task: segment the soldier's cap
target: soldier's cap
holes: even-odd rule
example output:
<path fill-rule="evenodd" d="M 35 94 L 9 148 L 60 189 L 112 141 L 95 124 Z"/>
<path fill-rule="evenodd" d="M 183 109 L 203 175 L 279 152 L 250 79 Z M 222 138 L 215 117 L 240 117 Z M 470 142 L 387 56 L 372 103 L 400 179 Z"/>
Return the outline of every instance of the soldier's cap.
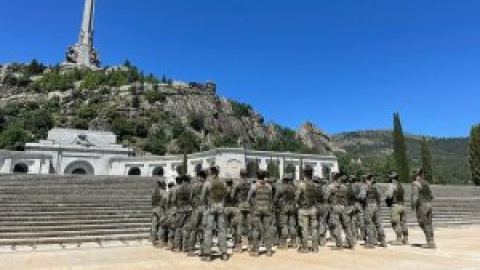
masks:
<path fill-rule="evenodd" d="M 178 184 L 183 182 L 183 175 L 180 175 L 175 178 L 175 182 Z"/>
<path fill-rule="evenodd" d="M 243 175 L 244 176 L 248 174 L 247 170 L 245 169 L 241 169 L 240 171 L 240 175 Z"/>
<path fill-rule="evenodd" d="M 217 172 L 218 174 L 219 170 L 219 167 L 217 166 L 212 166 L 208 169 L 212 172 Z"/>
<path fill-rule="evenodd" d="M 308 173 L 313 172 L 313 168 L 309 166 L 308 166 L 304 168 L 303 167 L 303 172 L 304 172 Z"/>
<path fill-rule="evenodd" d="M 182 178 L 182 182 L 190 182 L 191 181 L 191 177 L 188 175 L 183 175 L 181 176 Z"/>
<path fill-rule="evenodd" d="M 283 175 L 283 180 L 292 180 L 294 179 L 294 175 L 291 173 L 287 173 Z"/>
<path fill-rule="evenodd" d="M 312 182 L 319 183 L 321 182 L 321 179 L 319 177 L 315 176 L 315 178 L 314 176 L 312 180 L 314 181 Z"/>
<path fill-rule="evenodd" d="M 341 174 L 337 172 L 333 172 L 335 173 L 331 173 L 333 174 L 331 175 L 333 180 L 335 180 L 339 178 L 340 178 Z"/>
<path fill-rule="evenodd" d="M 357 179 L 358 178 L 354 175 L 350 175 L 349 178 L 352 182 L 356 181 Z"/>
<path fill-rule="evenodd" d="M 369 179 L 373 178 L 374 175 L 371 173 L 366 173 L 364 176 L 365 179 Z"/>
<path fill-rule="evenodd" d="M 264 171 L 265 170 L 261 170 L 257 172 L 257 177 L 259 180 L 263 180 L 268 177 L 268 172 Z"/>
<path fill-rule="evenodd" d="M 416 176 L 423 175 L 423 170 L 424 169 L 420 168 L 419 169 L 415 171 L 415 174 Z"/>
<path fill-rule="evenodd" d="M 233 179 L 232 178 L 228 178 L 224 180 L 226 181 L 224 182 L 229 183 L 233 183 Z"/>
<path fill-rule="evenodd" d="M 169 182 L 168 185 L 168 187 L 172 187 L 176 185 L 175 184 L 174 182 Z"/>
<path fill-rule="evenodd" d="M 340 181 L 343 182 L 347 182 L 349 178 L 345 175 L 343 175 L 340 177 Z"/>
<path fill-rule="evenodd" d="M 200 170 L 199 172 L 198 170 L 197 176 L 204 179 L 207 178 L 207 172 L 204 170 Z"/>
<path fill-rule="evenodd" d="M 395 172 L 392 172 L 388 177 L 391 179 L 396 179 L 400 176 Z"/>

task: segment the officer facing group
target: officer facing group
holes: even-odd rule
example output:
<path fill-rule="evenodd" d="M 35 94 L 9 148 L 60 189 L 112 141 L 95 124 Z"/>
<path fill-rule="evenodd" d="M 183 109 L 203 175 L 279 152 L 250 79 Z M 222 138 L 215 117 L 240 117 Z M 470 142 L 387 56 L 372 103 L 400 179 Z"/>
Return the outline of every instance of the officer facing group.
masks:
<path fill-rule="evenodd" d="M 266 256 L 273 256 L 275 244 L 280 249 L 294 248 L 302 253 L 319 251 L 319 246 L 326 246 L 328 231 L 335 244 L 334 249 L 340 250 L 344 248 L 354 249 L 358 240 L 364 240 L 366 248 L 387 247 L 381 216 L 382 195 L 372 174 L 365 175 L 362 182 L 354 176 L 346 177 L 334 172 L 331 177 L 331 181 L 314 177 L 312 169 L 307 167 L 302 172 L 302 180 L 294 182 L 294 175 L 286 173 L 280 181 L 270 178 L 266 171 L 259 171 L 255 179 L 249 179 L 246 170 L 241 170 L 238 179 L 219 179 L 219 167 L 212 167 L 207 170 L 199 172 L 195 178 L 186 175 L 178 176 L 175 183 L 166 184 L 165 179 L 160 178 L 152 198 L 152 221 L 151 240 L 154 245 L 167 248 L 175 252 L 184 252 L 190 256 L 199 256 L 205 261 L 213 260 L 214 237 L 222 260 L 229 260 L 227 241 L 231 236 L 234 253 L 243 252 L 246 247 L 251 256 L 260 256 L 260 246 L 266 247 Z M 432 220 L 432 194 L 428 184 L 423 178 L 421 170 L 416 173 L 412 185 L 412 209 L 416 211 L 420 226 L 426 235 L 428 248 L 435 248 Z M 391 211 L 391 222 L 397 238 L 392 244 L 403 245 L 408 243 L 408 229 L 406 223 L 405 192 L 395 172 L 389 176 L 390 182 L 385 195 L 385 200 Z"/>

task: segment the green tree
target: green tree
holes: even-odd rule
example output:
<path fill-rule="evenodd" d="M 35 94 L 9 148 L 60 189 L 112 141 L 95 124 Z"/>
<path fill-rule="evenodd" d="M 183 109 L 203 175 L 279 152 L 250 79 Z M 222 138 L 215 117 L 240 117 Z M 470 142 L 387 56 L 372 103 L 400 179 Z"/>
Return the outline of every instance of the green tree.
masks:
<path fill-rule="evenodd" d="M 394 157 L 397 170 L 399 177 L 399 181 L 406 183 L 406 182 L 410 182 L 410 163 L 408 157 L 406 144 L 402 126 L 399 113 L 395 113 L 394 116 L 393 144 L 394 152 Z"/>
<path fill-rule="evenodd" d="M 13 122 L 6 127 L 0 134 L 0 148 L 5 149 L 17 151 L 23 151 L 27 142 L 31 142 L 33 139 L 31 135 L 22 127 L 21 123 L 17 122 Z"/>
<path fill-rule="evenodd" d="M 471 131 L 469 145 L 469 160 L 470 168 L 472 176 L 472 179 L 475 185 L 480 186 L 480 124 L 479 124 L 472 126 Z"/>
<path fill-rule="evenodd" d="M 433 183 L 433 164 L 431 152 L 430 148 L 430 144 L 427 139 L 424 137 L 422 138 L 421 147 L 421 152 L 422 168 L 424 173 L 424 177 L 429 183 Z"/>
<path fill-rule="evenodd" d="M 180 134 L 180 135 L 177 140 L 178 145 L 180 150 L 179 153 L 185 153 L 189 154 L 200 150 L 200 141 L 191 131 L 185 130 Z"/>
<path fill-rule="evenodd" d="M 161 131 L 156 131 L 158 132 L 153 133 L 148 136 L 147 141 L 143 148 L 143 150 L 151 153 L 155 155 L 165 155 L 166 151 L 166 146 L 168 142 L 165 132 Z"/>

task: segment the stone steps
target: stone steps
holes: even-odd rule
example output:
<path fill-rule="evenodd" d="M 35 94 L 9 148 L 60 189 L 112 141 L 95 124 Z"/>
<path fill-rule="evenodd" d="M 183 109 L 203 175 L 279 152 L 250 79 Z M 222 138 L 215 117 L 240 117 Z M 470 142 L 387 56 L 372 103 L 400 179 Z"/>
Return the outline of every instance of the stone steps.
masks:
<path fill-rule="evenodd" d="M 119 234 L 111 235 L 89 236 L 63 237 L 33 238 L 28 238 L 4 239 L 0 239 L 0 246 L 16 246 L 25 245 L 30 246 L 37 245 L 60 244 L 76 244 L 92 242 L 99 242 L 99 243 L 107 241 L 123 241 L 144 240 L 149 238 L 149 234 L 145 233 L 135 233 L 131 234 Z"/>
<path fill-rule="evenodd" d="M 82 220 L 70 220 L 72 219 L 64 220 L 54 220 L 34 221 L 30 220 L 24 221 L 0 221 L 0 227 L 29 227 L 60 226 L 65 225 L 63 226 L 72 225 L 92 225 L 115 224 L 133 224 L 131 223 L 140 224 L 150 224 L 151 219 L 150 216 L 143 218 L 133 218 L 127 219 L 129 218 L 117 219 L 104 219 L 96 220 L 92 219 Z"/>
<path fill-rule="evenodd" d="M 67 231 L 71 232 L 78 231 L 106 230 L 127 229 L 143 229 L 150 223 L 145 222 L 143 223 L 122 223 L 100 224 L 79 224 L 61 225 L 39 226 L 4 226 L 0 224 L 0 233 L 11 233 L 34 232 L 58 232 Z"/>
<path fill-rule="evenodd" d="M 1 239 L 31 238 L 33 239 L 37 238 L 60 237 L 68 237 L 91 236 L 102 236 L 106 235 L 127 234 L 149 233 L 149 228 L 118 228 L 114 229 L 97 229 L 77 231 L 65 230 L 67 231 L 43 231 L 35 232 L 37 231 L 19 232 L 13 232 L 3 233 L 2 231 Z"/>
<path fill-rule="evenodd" d="M 0 222 L 7 221 L 13 222 L 14 221 L 54 221 L 77 220 L 93 220 L 116 219 L 130 219 L 151 217 L 151 213 L 142 213 L 138 214 L 117 214 L 105 215 L 101 214 L 79 215 L 72 215 L 64 216 L 66 215 L 50 216 L 37 216 L 33 217 L 29 216 L 0 216 Z"/>

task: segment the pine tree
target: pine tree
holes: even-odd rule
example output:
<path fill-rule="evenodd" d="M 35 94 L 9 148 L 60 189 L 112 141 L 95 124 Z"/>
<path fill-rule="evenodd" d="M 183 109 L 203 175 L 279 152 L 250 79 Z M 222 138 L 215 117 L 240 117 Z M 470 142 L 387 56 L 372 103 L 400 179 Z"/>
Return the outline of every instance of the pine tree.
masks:
<path fill-rule="evenodd" d="M 469 147 L 469 161 L 472 175 L 472 179 L 475 185 L 480 186 L 480 124 L 477 124 L 472 127 L 471 131 Z"/>
<path fill-rule="evenodd" d="M 430 149 L 430 145 L 428 141 L 424 136 L 421 143 L 421 149 L 422 167 L 424 175 L 424 179 L 430 183 L 433 183 L 433 166 L 432 157 Z"/>
<path fill-rule="evenodd" d="M 410 182 L 410 169 L 409 160 L 407 154 L 407 150 L 403 131 L 399 114 L 395 112 L 394 117 L 394 126 L 393 137 L 394 155 L 397 172 L 399 176 L 399 181 L 404 182 Z"/>

